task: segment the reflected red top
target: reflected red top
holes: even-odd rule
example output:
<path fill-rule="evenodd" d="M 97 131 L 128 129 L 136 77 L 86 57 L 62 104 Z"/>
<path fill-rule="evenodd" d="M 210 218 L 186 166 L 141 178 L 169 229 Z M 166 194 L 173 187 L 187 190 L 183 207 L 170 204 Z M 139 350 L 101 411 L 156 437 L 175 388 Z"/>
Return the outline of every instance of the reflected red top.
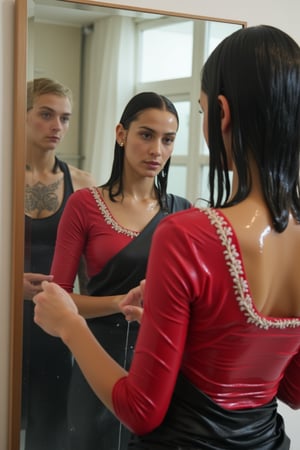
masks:
<path fill-rule="evenodd" d="M 54 277 L 54 281 L 69 292 L 73 291 L 74 282 L 77 274 L 81 256 L 84 255 L 86 263 L 87 273 L 90 278 L 100 272 L 107 262 L 117 253 L 132 241 L 139 233 L 132 231 L 120 226 L 111 214 L 98 188 L 84 188 L 74 192 L 69 198 L 59 223 L 54 256 L 51 269 L 51 273 Z"/>
<path fill-rule="evenodd" d="M 137 343 L 133 362 L 128 376 L 119 380 L 113 388 L 113 401 L 115 412 L 124 423 L 137 434 L 145 434 L 157 427 L 163 419 L 169 405 L 179 369 L 195 385 L 222 407 L 232 410 L 255 407 L 265 404 L 276 396 L 293 407 L 300 407 L 300 318 L 283 319 L 262 316 L 256 309 L 251 297 L 244 271 L 244 267 L 238 242 L 234 231 L 224 216 L 215 210 L 201 210 L 194 208 L 168 217 L 162 221 L 154 235 L 148 266 L 144 316 Z"/>

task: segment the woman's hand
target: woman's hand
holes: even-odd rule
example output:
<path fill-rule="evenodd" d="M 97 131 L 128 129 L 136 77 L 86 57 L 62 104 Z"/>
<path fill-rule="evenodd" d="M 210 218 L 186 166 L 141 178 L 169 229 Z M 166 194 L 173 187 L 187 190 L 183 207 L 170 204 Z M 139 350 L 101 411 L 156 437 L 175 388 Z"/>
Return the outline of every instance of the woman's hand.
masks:
<path fill-rule="evenodd" d="M 119 305 L 121 310 L 125 316 L 126 320 L 131 321 L 136 321 L 141 322 L 142 317 L 143 313 L 143 302 L 145 286 L 145 280 L 142 280 L 140 285 L 130 290 L 127 295 L 123 298 Z"/>
<path fill-rule="evenodd" d="M 77 307 L 71 297 L 66 291 L 56 284 L 43 281 L 42 286 L 43 291 L 33 297 L 33 302 L 35 303 L 34 318 L 35 323 L 39 325 L 44 331 L 53 336 L 61 337 L 67 328 L 70 321 L 79 316 Z"/>
<path fill-rule="evenodd" d="M 30 300 L 34 297 L 33 296 L 42 291 L 42 287 L 41 285 L 42 281 L 52 281 L 53 279 L 53 275 L 47 275 L 39 273 L 24 273 L 23 278 L 23 295 L 24 299 Z"/>

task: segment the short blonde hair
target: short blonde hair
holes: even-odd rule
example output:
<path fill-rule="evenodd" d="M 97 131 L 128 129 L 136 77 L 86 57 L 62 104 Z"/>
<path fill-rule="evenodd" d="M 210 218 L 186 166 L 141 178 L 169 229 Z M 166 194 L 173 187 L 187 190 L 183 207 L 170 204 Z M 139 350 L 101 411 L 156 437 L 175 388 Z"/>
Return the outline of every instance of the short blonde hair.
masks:
<path fill-rule="evenodd" d="M 73 103 L 73 97 L 72 92 L 69 88 L 54 80 L 47 78 L 37 78 L 27 82 L 27 111 L 33 108 L 33 105 L 36 98 L 42 95 L 51 94 L 59 96 L 68 98 L 72 107 Z"/>

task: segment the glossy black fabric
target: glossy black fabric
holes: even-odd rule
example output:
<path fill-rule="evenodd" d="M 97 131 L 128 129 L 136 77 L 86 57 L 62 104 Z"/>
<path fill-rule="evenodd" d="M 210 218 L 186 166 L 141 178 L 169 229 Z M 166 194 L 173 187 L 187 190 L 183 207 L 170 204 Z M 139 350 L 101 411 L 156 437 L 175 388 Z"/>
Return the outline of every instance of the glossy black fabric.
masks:
<path fill-rule="evenodd" d="M 61 340 L 50 336 L 33 322 L 34 305 L 31 300 L 24 300 L 23 327 L 23 358 L 22 381 L 22 428 L 26 430 L 25 450 L 66 450 L 65 438 L 67 429 L 67 403 L 68 391 L 71 375 L 72 362 L 70 352 Z M 67 164 L 57 159 L 58 164 L 64 175 L 64 195 L 62 204 L 56 213 L 44 219 L 35 219 L 25 216 L 25 272 L 29 272 L 49 274 L 53 257 L 58 224 L 68 197 L 72 194 L 73 190 L 72 182 Z"/>
<path fill-rule="evenodd" d="M 70 445 L 69 450 L 126 450 L 130 437 L 130 433 L 107 409 L 94 394 L 82 374 L 76 362 L 73 369 L 70 391 L 68 412 L 69 412 Z M 131 289 L 139 284 L 141 280 L 145 278 L 147 263 L 153 233 L 160 220 L 167 214 L 159 212 L 144 229 L 142 233 L 113 258 L 108 263 L 98 275 L 91 279 L 88 285 L 88 291 L 90 295 L 114 295 L 127 293 Z M 110 316 L 88 320 L 89 327 L 97 339 L 110 355 L 124 367 L 129 368 L 133 355 L 134 347 L 138 332 L 138 323 L 127 323 L 122 314 L 115 314 Z M 173 212 L 190 207 L 189 201 L 169 194 L 168 199 L 169 210 Z"/>
<path fill-rule="evenodd" d="M 162 450 L 166 449 L 181 450 L 290 450 L 290 441 L 285 432 L 282 418 L 277 412 L 277 403 L 275 399 L 271 402 L 259 408 L 232 411 L 226 410 L 219 406 L 188 381 L 184 376 L 180 373 L 175 389 L 173 398 L 166 416 L 162 424 L 152 432 L 143 436 L 134 436 L 128 447 L 131 450 Z"/>

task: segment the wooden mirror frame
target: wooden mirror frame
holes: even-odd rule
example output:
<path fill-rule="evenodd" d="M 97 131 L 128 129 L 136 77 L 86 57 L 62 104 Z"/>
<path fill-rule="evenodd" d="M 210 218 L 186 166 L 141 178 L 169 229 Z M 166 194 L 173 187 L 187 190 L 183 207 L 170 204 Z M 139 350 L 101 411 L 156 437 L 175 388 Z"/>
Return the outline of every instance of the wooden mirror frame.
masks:
<path fill-rule="evenodd" d="M 27 21 L 27 0 L 15 0 L 14 43 L 14 82 L 13 115 L 13 140 L 12 171 L 12 239 L 11 262 L 11 296 L 10 347 L 8 426 L 8 450 L 19 450 L 20 444 L 21 399 L 22 383 L 22 354 L 23 302 L 24 243 L 24 201 L 26 133 L 25 123 L 26 117 L 26 87 Z"/>
<path fill-rule="evenodd" d="M 9 392 L 8 427 L 8 450 L 20 450 L 21 408 L 22 376 L 22 345 L 23 311 L 22 307 L 23 301 L 24 241 L 24 198 L 26 139 L 26 75 L 27 53 L 27 0 L 15 0 L 14 64 L 14 96 L 13 103 L 14 111 L 13 115 L 14 131 L 12 165 L 13 163 L 12 200 L 12 240 L 11 263 L 11 300 L 10 345 Z M 223 22 L 229 22 L 227 19 L 179 13 L 170 11 L 142 8 L 111 3 L 95 0 L 60 0 L 69 3 L 76 3 L 85 5 L 102 6 L 111 8 L 172 16 L 197 20 L 203 20 Z M 229 21 L 246 27 L 246 22 L 234 20 Z"/>

